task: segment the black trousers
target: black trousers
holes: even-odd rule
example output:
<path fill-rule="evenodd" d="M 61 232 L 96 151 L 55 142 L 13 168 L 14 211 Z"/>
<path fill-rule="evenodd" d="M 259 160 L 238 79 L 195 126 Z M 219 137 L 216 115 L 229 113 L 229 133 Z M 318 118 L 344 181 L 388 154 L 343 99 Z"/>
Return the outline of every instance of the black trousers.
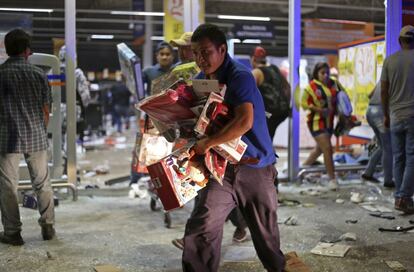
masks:
<path fill-rule="evenodd" d="M 201 192 L 199 201 L 191 216 L 187 222 L 184 240 L 185 245 L 182 258 L 183 271 L 206 272 L 213 272 L 218 271 L 221 253 L 221 245 L 225 220 L 233 209 L 238 206 L 249 228 L 253 242 L 259 258 L 267 271 L 278 272 L 283 270 L 285 263 L 284 256 L 280 249 L 279 229 L 277 223 L 277 196 L 274 181 L 276 171 L 273 165 L 260 168 L 254 168 L 244 165 L 228 165 L 222 187 L 218 182 L 209 182 Z"/>
<path fill-rule="evenodd" d="M 276 132 L 277 127 L 290 115 L 288 114 L 281 114 L 283 115 L 277 114 L 273 114 L 269 117 L 271 118 L 266 118 L 268 128 L 270 137 L 273 143 L 273 139 Z"/>

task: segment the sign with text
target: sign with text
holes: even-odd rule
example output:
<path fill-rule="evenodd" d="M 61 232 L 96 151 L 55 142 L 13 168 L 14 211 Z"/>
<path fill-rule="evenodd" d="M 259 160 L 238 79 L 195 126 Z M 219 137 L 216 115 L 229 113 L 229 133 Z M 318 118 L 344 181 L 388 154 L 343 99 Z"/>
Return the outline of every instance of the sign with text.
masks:
<path fill-rule="evenodd" d="M 244 24 L 236 23 L 233 28 L 233 31 L 234 37 L 242 40 L 245 39 L 274 39 L 275 37 L 275 31 L 273 25 L 269 23 L 270 24 Z"/>
<path fill-rule="evenodd" d="M 164 20 L 164 40 L 168 41 L 179 38 L 184 32 L 184 0 L 164 0 L 163 4 L 165 13 Z M 191 0 L 191 11 L 197 11 L 198 15 L 198 21 L 200 24 L 204 22 L 205 12 L 204 14 L 205 8 L 205 4 L 204 0 Z"/>
<path fill-rule="evenodd" d="M 414 0 L 403 0 L 402 3 L 402 20 L 403 26 L 406 25 L 414 25 Z"/>
<path fill-rule="evenodd" d="M 372 23 L 339 20 L 323 19 L 304 19 L 305 24 L 304 31 L 304 44 L 306 48 L 329 49 L 337 49 L 338 44 L 374 37 L 374 24 Z"/>

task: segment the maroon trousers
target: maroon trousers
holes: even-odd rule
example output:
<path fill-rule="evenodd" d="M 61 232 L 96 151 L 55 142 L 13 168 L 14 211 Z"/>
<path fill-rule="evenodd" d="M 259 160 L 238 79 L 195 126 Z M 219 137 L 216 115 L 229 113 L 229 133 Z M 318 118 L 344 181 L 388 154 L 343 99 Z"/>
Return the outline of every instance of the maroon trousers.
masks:
<path fill-rule="evenodd" d="M 276 171 L 273 165 L 260 168 L 254 168 L 243 165 L 228 165 L 222 186 L 214 181 L 210 181 L 205 189 L 201 190 L 199 202 L 187 222 L 184 240 L 185 245 L 182 258 L 183 271 L 206 272 L 214 272 L 218 271 L 221 253 L 221 245 L 225 220 L 233 209 L 238 206 L 249 228 L 257 254 L 267 271 L 278 272 L 283 270 L 285 263 L 284 256 L 280 249 L 279 229 L 277 223 L 277 196 L 274 181 Z"/>

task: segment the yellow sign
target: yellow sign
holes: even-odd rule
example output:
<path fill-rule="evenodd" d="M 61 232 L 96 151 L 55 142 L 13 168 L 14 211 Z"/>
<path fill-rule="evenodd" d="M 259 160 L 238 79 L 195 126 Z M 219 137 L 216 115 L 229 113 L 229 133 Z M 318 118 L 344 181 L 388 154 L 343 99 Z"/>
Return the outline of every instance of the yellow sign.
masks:
<path fill-rule="evenodd" d="M 163 5 L 164 3 L 164 11 L 165 15 L 164 18 L 164 40 L 168 42 L 170 40 L 179 38 L 184 32 L 184 0 L 164 0 Z M 205 8 L 205 4 L 204 0 L 191 0 L 191 5 L 196 8 L 191 8 L 191 12 L 198 12 L 198 23 L 200 24 L 204 22 Z"/>

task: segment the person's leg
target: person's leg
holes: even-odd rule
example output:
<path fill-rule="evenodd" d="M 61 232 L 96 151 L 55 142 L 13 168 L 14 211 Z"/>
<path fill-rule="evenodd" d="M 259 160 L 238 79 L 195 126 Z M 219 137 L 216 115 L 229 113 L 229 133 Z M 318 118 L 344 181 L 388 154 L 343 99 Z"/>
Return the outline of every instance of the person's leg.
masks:
<path fill-rule="evenodd" d="M 394 157 L 393 166 L 394 181 L 396 186 L 395 191 L 395 197 L 400 199 L 401 195 L 400 189 L 403 181 L 403 179 L 405 166 L 405 162 L 406 158 L 405 157 L 405 132 L 401 123 L 392 124 L 391 131 L 391 137 L 393 157 Z"/>
<path fill-rule="evenodd" d="M 53 225 L 55 221 L 53 193 L 49 177 L 49 172 L 47 156 L 47 150 L 41 151 L 25 154 L 24 154 L 28 166 L 32 184 L 33 189 L 37 197 L 38 203 L 38 208 L 40 215 L 40 217 L 38 221 L 41 226 L 48 225 Z"/>
<path fill-rule="evenodd" d="M 276 172 L 275 166 L 271 165 L 261 168 L 254 168 L 242 165 L 237 167 L 235 181 L 234 185 L 236 192 L 238 204 L 248 226 L 252 237 L 253 243 L 259 258 L 267 271 L 283 271 L 285 264 L 284 256 L 280 249 L 280 240 L 279 231 L 277 223 L 277 194 L 273 183 Z"/>
<path fill-rule="evenodd" d="M 247 224 L 243 216 L 243 215 L 238 207 L 235 207 L 231 212 L 228 217 L 232 223 L 236 228 L 233 235 L 233 241 L 236 242 L 242 242 L 246 240 L 247 236 L 246 227 L 247 229 Z"/>
<path fill-rule="evenodd" d="M 308 157 L 303 163 L 304 166 L 309 166 L 314 164 L 318 158 L 322 153 L 322 151 L 317 143 L 314 149 L 311 152 Z"/>
<path fill-rule="evenodd" d="M 271 117 L 266 119 L 267 120 L 267 124 L 270 137 L 272 142 L 275 135 L 277 127 L 289 116 L 285 115 L 287 116 L 280 116 L 276 114 L 272 114 L 272 116 Z"/>
<path fill-rule="evenodd" d="M 19 165 L 21 154 L 10 153 L 8 154 L 0 154 L 0 198 L 1 218 L 4 230 L 4 235 L 11 235 L 20 234 L 22 224 L 20 218 L 17 195 L 17 185 L 19 178 Z"/>
<path fill-rule="evenodd" d="M 223 181 L 223 186 L 214 181 L 210 181 L 205 188 L 201 190 L 200 198 L 191 216 L 188 220 L 186 225 L 184 241 L 184 246 L 182 258 L 182 266 L 184 272 L 216 272 L 219 266 L 221 253 L 221 244 L 223 233 L 223 227 L 226 219 L 231 210 L 236 206 L 234 193 L 232 188 L 233 170 L 233 166 L 228 166 L 225 178 Z"/>
<path fill-rule="evenodd" d="M 323 133 L 314 137 L 314 138 L 323 154 L 324 158 L 324 165 L 325 163 L 327 173 L 330 179 L 335 179 L 334 165 L 333 160 L 333 154 L 332 147 L 330 139 L 331 135 L 327 133 Z"/>
<path fill-rule="evenodd" d="M 402 198 L 409 198 L 411 199 L 414 193 L 414 118 L 409 118 L 411 119 L 406 120 L 405 127 L 405 131 L 406 135 L 405 140 L 405 166 L 403 178 L 402 183 L 400 189 L 400 194 Z"/>
<path fill-rule="evenodd" d="M 391 137 L 389 129 L 382 133 L 381 132 L 382 152 L 382 162 L 384 174 L 384 185 L 388 186 L 392 186 L 394 185 L 393 176 L 393 157 L 391 141 Z"/>
<path fill-rule="evenodd" d="M 367 167 L 364 172 L 363 176 L 372 177 L 375 171 L 378 164 L 381 160 L 383 151 L 382 147 L 382 145 L 383 147 L 381 134 L 379 128 L 377 127 L 378 123 L 379 122 L 377 121 L 382 122 L 383 117 L 378 117 L 378 108 L 375 106 L 369 106 L 367 114 L 367 120 L 374 132 L 378 142 L 378 148 L 372 153 L 368 163 Z M 381 113 L 382 115 L 382 110 Z"/>

